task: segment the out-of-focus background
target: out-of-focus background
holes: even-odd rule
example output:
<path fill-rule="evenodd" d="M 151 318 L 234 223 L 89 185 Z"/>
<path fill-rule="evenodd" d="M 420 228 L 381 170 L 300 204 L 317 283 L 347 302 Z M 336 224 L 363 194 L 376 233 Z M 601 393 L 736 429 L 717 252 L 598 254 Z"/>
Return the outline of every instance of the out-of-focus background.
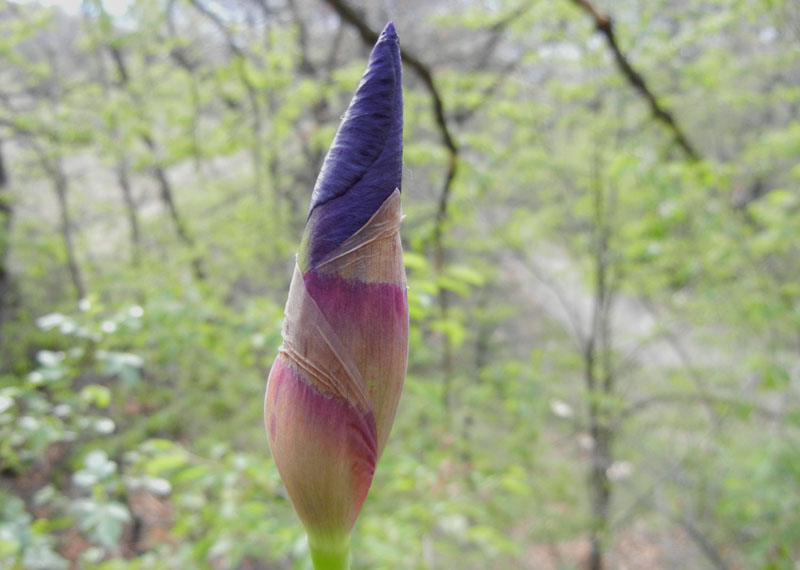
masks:
<path fill-rule="evenodd" d="M 3 2 L 0 15 L 0 567 L 12 569 L 308 569 L 306 540 L 268 452 L 261 412 L 267 372 L 280 341 L 282 311 L 313 182 L 378 31 L 392 18 L 402 39 L 405 93 L 404 239 L 412 324 L 408 379 L 393 433 L 353 537 L 354 569 L 721 569 L 796 570 L 800 567 L 800 5 L 791 0 L 557 0 L 92 0 Z"/>

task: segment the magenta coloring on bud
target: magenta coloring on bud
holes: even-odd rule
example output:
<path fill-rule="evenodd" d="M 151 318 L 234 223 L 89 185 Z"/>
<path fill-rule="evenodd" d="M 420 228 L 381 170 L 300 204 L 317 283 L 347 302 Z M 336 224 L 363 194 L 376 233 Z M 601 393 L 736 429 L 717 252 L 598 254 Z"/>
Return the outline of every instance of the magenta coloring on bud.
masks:
<path fill-rule="evenodd" d="M 306 381 L 287 357 L 280 355 L 273 366 L 269 379 L 267 399 L 272 402 L 273 411 L 269 418 L 270 446 L 274 453 L 292 454 L 294 460 L 283 479 L 288 492 L 299 512 L 320 512 L 315 521 L 318 532 L 334 535 L 342 531 L 341 524 L 353 525 L 369 490 L 377 460 L 377 447 L 375 421 L 371 410 L 361 410 L 314 388 Z M 323 479 L 307 476 L 321 471 L 327 475 Z M 325 511 L 335 516 L 326 517 Z M 339 518 L 344 513 L 344 521 Z"/>

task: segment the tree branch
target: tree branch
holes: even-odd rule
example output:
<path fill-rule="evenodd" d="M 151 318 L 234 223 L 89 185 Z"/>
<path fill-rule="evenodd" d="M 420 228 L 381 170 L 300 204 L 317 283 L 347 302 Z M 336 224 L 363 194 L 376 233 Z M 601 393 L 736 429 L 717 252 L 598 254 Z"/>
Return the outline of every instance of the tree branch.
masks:
<path fill-rule="evenodd" d="M 9 237 L 13 213 L 13 208 L 8 189 L 9 184 L 3 151 L 4 140 L 0 137 L 0 343 L 3 339 L 3 324 L 9 311 L 7 310 L 8 300 L 10 298 L 12 278 L 7 266 Z"/>
<path fill-rule="evenodd" d="M 764 419 L 777 421 L 781 419 L 781 414 L 766 407 L 751 401 L 724 394 L 672 393 L 667 392 L 653 395 L 635 401 L 619 412 L 619 423 L 638 413 L 650 408 L 658 406 L 675 405 L 685 406 L 698 403 L 706 406 L 714 404 L 752 410 Z"/>
<path fill-rule="evenodd" d="M 164 167 L 159 158 L 158 145 L 149 132 L 143 131 L 138 134 L 140 139 L 150 152 L 153 160 L 152 173 L 159 187 L 160 196 L 173 222 L 179 239 L 192 253 L 191 263 L 194 276 L 199 281 L 205 280 L 206 275 L 200 255 L 195 252 L 195 243 L 194 239 L 187 229 L 175 202 L 170 182 Z M 131 80 L 130 75 L 123 52 L 117 45 L 108 42 L 104 45 L 112 57 L 119 80 L 119 84 L 122 89 L 127 89 Z M 132 91 L 131 96 L 139 108 L 143 109 L 141 99 Z"/>
<path fill-rule="evenodd" d="M 262 198 L 262 189 L 264 182 L 262 144 L 263 121 L 261 108 L 258 95 L 258 88 L 247 73 L 246 64 L 249 60 L 247 53 L 238 46 L 231 31 L 220 17 L 199 0 L 189 0 L 190 4 L 216 27 L 223 37 L 232 57 L 232 62 L 239 78 L 245 89 L 250 106 L 250 110 L 252 117 L 251 129 L 253 141 L 250 151 L 255 180 L 254 195 L 260 202 Z"/>
<path fill-rule="evenodd" d="M 682 528 L 688 536 L 699 548 L 703 554 L 716 570 L 729 570 L 729 567 L 718 550 L 712 543 L 710 538 L 689 518 L 687 514 L 678 515 L 671 512 L 661 505 L 652 500 L 653 507 L 665 517 Z"/>
<path fill-rule="evenodd" d="M 487 41 L 480 52 L 478 63 L 475 67 L 479 70 L 487 68 L 491 58 L 501 41 L 505 32 L 510 24 L 527 13 L 533 6 L 533 2 L 525 2 L 501 17 L 488 27 L 489 37 Z"/>
<path fill-rule="evenodd" d="M 621 50 L 617 41 L 613 21 L 611 17 L 595 8 L 589 0 L 571 0 L 592 18 L 596 28 L 605 38 L 607 43 L 613 54 L 617 67 L 631 85 L 648 104 L 655 119 L 665 125 L 671 132 L 675 141 L 692 161 L 699 161 L 701 157 L 677 123 L 671 111 L 660 103 L 643 77 L 631 64 L 628 58 Z"/>

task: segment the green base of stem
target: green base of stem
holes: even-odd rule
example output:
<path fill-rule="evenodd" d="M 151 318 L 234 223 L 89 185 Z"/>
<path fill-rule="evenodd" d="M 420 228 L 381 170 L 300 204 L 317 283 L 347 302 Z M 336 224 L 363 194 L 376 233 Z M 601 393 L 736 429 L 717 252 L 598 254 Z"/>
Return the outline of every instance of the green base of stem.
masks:
<path fill-rule="evenodd" d="M 313 564 L 315 570 L 349 570 L 349 536 L 340 540 L 332 541 L 328 540 L 320 541 L 309 537 L 309 547 Z"/>

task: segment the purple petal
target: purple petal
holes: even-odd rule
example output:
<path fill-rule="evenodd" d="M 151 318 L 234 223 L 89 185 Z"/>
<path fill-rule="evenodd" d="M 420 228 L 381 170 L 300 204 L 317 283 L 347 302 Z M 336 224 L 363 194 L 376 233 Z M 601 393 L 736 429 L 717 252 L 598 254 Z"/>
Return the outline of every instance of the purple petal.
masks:
<path fill-rule="evenodd" d="M 337 247 L 364 225 L 394 190 L 401 187 L 403 111 L 399 41 L 393 25 L 389 23 L 383 31 L 373 49 L 368 65 L 324 162 L 312 195 L 308 219 L 301 249 L 301 267 L 304 271 L 312 267 L 326 254 Z"/>

